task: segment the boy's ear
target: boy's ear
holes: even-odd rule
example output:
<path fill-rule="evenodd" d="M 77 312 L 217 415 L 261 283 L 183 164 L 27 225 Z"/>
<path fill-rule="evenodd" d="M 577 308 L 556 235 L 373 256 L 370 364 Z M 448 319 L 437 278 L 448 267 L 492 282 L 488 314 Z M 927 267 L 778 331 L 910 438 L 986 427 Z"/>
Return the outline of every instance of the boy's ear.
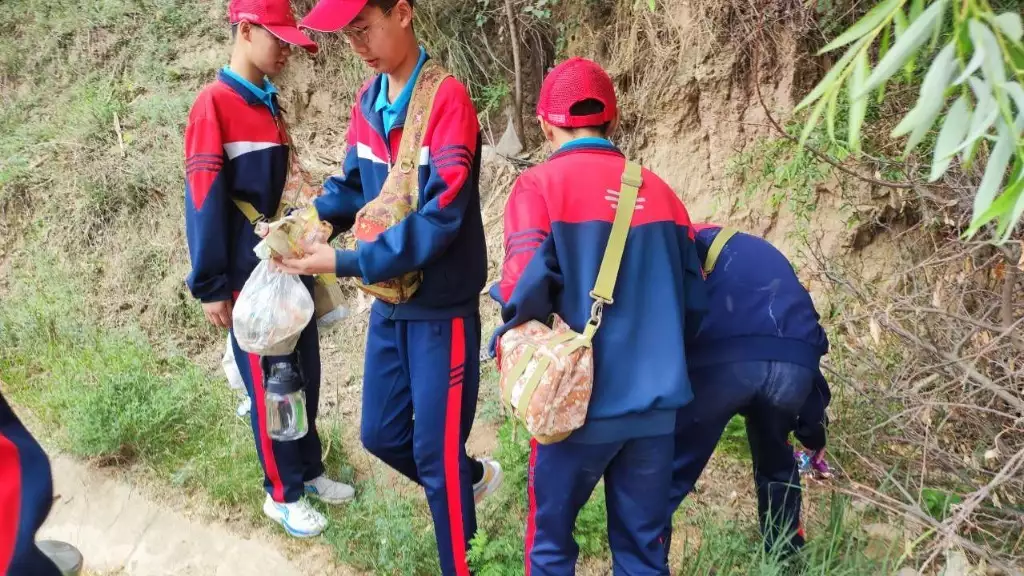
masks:
<path fill-rule="evenodd" d="M 618 128 L 620 120 L 618 113 L 610 123 L 607 133 L 605 136 L 609 138 L 614 135 Z"/>
<path fill-rule="evenodd" d="M 251 35 L 252 23 L 245 21 L 241 21 L 238 26 L 238 37 L 247 42 L 251 42 Z"/>
<path fill-rule="evenodd" d="M 400 0 L 393 9 L 392 13 L 397 17 L 399 24 L 403 27 L 408 27 L 411 25 L 414 11 L 413 7 L 408 4 L 405 0 Z"/>
<path fill-rule="evenodd" d="M 537 116 L 543 134 L 546 140 L 550 142 L 554 141 L 554 131 L 553 126 L 540 116 Z"/>

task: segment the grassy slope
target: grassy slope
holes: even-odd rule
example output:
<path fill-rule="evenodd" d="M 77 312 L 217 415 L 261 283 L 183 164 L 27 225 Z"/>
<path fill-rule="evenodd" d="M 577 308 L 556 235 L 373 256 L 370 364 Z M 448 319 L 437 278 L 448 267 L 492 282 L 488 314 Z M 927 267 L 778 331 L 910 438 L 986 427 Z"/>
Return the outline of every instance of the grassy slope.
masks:
<path fill-rule="evenodd" d="M 0 230 L 8 241 L 0 249 L 0 262 L 17 263 L 0 280 L 7 287 L 0 316 L 0 376 L 15 402 L 35 412 L 55 446 L 101 463 L 130 466 L 157 481 L 204 493 L 217 502 L 243 510 L 256 520 L 259 478 L 247 426 L 231 415 L 231 397 L 225 386 L 196 365 L 188 355 L 218 341 L 180 285 L 188 264 L 181 229 L 181 134 L 189 103 L 225 54 L 213 46 L 226 40 L 221 5 L 188 0 L 95 0 L 73 10 L 58 0 L 9 0 L 0 17 L 0 123 Z M 360 497 L 354 505 L 330 512 L 333 522 L 326 538 L 344 562 L 382 574 L 432 574 L 437 569 L 426 509 L 420 499 L 398 495 L 368 478 L 358 478 Z M 508 470 L 509 487 L 481 509 L 481 533 L 472 558 L 482 574 L 517 574 L 521 567 L 526 449 L 522 436 L 514 442 L 507 427 L 502 429 L 498 454 Z M 760 554 L 754 526 L 729 524 L 712 508 L 679 515 L 685 546 L 702 540 L 699 553 L 686 553 L 683 574 L 705 573 L 710 565 L 731 573 L 780 573 L 780 566 Z M 823 515 L 811 554 L 811 571 L 870 572 L 862 546 L 838 513 Z M 603 502 L 598 494 L 582 515 L 577 530 L 584 557 L 606 557 Z M 341 450 L 332 450 L 329 466 L 351 481 L 354 473 Z M 327 433 L 340 446 L 338 428 Z M 730 446 L 738 446 L 735 433 L 729 433 Z M 742 458 L 742 447 L 726 450 Z"/>

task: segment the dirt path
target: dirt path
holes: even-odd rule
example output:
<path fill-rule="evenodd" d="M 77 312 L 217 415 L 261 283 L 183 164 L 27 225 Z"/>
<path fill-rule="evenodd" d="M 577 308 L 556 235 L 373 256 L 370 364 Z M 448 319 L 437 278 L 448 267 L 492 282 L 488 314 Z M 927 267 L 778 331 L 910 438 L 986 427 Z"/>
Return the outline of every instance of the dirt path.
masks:
<path fill-rule="evenodd" d="M 93 573 L 108 573 L 142 576 L 172 575 L 181 576 L 226 576 L 260 574 L 272 574 L 276 576 L 339 575 L 355 573 L 333 564 L 324 550 L 316 544 L 292 543 L 266 530 L 253 531 L 248 537 L 241 535 L 235 526 L 189 518 L 187 514 L 151 500 L 137 488 L 65 456 L 55 456 L 52 460 L 56 501 L 47 522 L 40 531 L 39 539 L 59 539 L 73 543 L 84 553 L 86 570 Z"/>

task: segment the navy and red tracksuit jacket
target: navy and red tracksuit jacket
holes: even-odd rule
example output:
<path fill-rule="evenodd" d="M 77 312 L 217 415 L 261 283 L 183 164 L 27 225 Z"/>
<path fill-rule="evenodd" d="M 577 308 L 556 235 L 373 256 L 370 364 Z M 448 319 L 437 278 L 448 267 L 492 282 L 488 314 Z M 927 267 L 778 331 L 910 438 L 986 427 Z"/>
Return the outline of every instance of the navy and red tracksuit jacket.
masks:
<path fill-rule="evenodd" d="M 384 232 L 373 242 L 359 244 L 356 251 L 338 250 L 336 268 L 339 277 L 357 277 L 366 283 L 375 283 L 418 270 L 423 272 L 422 285 L 408 302 L 396 305 L 377 300 L 373 305 L 374 312 L 395 320 L 437 320 L 478 315 L 479 295 L 486 281 L 487 255 L 480 205 L 479 186 L 481 141 L 478 122 L 467 90 L 456 78 L 450 77 L 443 81 L 436 94 L 419 159 L 419 199 L 417 211 Z M 348 148 L 340 173 L 330 177 L 324 184 L 324 194 L 314 202 L 320 218 L 331 223 L 336 234 L 352 228 L 357 211 L 379 195 L 390 168 L 396 161 L 405 121 L 404 114 L 386 135 L 382 115 L 373 109 L 381 90 L 382 75 L 378 75 L 361 89 L 353 106 L 347 140 Z"/>
<path fill-rule="evenodd" d="M 198 95 L 190 112 L 185 135 L 186 179 L 185 221 L 187 239 L 192 265 L 187 284 L 193 296 L 204 303 L 229 300 L 240 291 L 260 260 L 252 250 L 260 241 L 252 225 L 232 201 L 232 197 L 249 202 L 261 213 L 270 216 L 277 213 L 288 169 L 289 139 L 283 124 L 279 121 L 280 109 L 275 103 L 276 114 L 248 90 L 221 70 L 217 80 L 204 88 Z M 311 287 L 311 277 L 302 278 Z"/>
<path fill-rule="evenodd" d="M 709 309 L 700 328 L 689 343 L 687 353 L 691 368 L 709 367 L 727 363 L 751 361 L 779 361 L 797 364 L 816 372 L 815 387 L 800 414 L 801 425 L 818 432 L 802 434 L 801 441 L 808 445 L 808 435 L 818 437 L 831 396 L 827 383 L 819 371 L 820 358 L 828 352 L 829 343 L 810 295 L 801 283 L 788 259 L 774 246 L 765 239 L 738 231 L 727 242 L 719 255 L 713 270 L 707 277 Z M 696 246 L 702 263 L 722 226 L 715 224 L 696 224 Z M 810 440 L 811 448 L 825 447 L 823 436 L 820 441 Z"/>
<path fill-rule="evenodd" d="M 28 575 L 37 576 L 60 576 L 60 571 L 36 545 L 36 535 L 48 516 L 53 502 L 53 482 L 49 459 L 39 444 L 18 418 L 0 391 L 0 574 L 12 576 Z"/>
<path fill-rule="evenodd" d="M 594 385 L 586 423 L 568 439 L 575 442 L 600 443 L 673 433 L 676 411 L 692 399 L 684 341 L 688 328 L 696 328 L 706 307 L 705 289 L 688 212 L 668 184 L 645 169 L 611 304 L 604 308 L 602 323 L 593 343 L 595 362 Z M 625 156 L 607 140 L 589 138 L 569 142 L 542 164 L 523 173 L 513 188 L 505 211 L 505 258 L 500 281 L 490 292 L 501 305 L 504 324 L 496 331 L 494 342 L 508 329 L 531 320 L 545 321 L 555 312 L 574 330 L 582 332 L 591 314 L 591 296 L 615 215 Z"/>

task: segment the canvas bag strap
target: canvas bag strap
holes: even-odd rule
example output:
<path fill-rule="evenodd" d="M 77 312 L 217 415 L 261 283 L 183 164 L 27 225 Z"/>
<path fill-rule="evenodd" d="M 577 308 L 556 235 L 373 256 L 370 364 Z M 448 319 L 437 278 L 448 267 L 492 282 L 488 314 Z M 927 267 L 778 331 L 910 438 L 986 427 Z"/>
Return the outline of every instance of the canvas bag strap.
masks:
<path fill-rule="evenodd" d="M 595 285 L 590 294 L 594 301 L 592 306 L 591 315 L 583 334 L 584 341 L 591 341 L 600 324 L 604 305 L 613 303 L 613 294 L 640 187 L 642 186 L 642 169 L 639 164 L 627 160 L 621 180 L 616 212 Z"/>
<path fill-rule="evenodd" d="M 705 274 L 710 274 L 713 270 L 718 259 L 726 243 L 738 232 L 736 229 L 725 227 L 719 231 L 709 248 L 704 264 L 704 268 Z"/>
<path fill-rule="evenodd" d="M 394 178 L 400 192 L 409 197 L 413 210 L 418 209 L 419 194 L 418 171 L 421 152 L 436 96 L 441 84 L 451 74 L 431 58 L 424 63 L 417 77 L 410 100 L 395 165 L 389 174 L 388 179 Z"/>
<path fill-rule="evenodd" d="M 295 170 L 297 161 L 287 124 L 282 114 L 278 114 L 275 118 L 279 131 L 286 139 L 289 157 L 288 162 L 287 169 L 289 173 Z M 232 197 L 232 200 L 238 208 L 252 225 L 254 226 L 261 222 L 267 221 L 267 218 L 254 207 L 251 203 Z M 282 214 L 285 210 L 286 199 L 285 200 L 283 193 L 278 210 L 278 214 Z"/>

